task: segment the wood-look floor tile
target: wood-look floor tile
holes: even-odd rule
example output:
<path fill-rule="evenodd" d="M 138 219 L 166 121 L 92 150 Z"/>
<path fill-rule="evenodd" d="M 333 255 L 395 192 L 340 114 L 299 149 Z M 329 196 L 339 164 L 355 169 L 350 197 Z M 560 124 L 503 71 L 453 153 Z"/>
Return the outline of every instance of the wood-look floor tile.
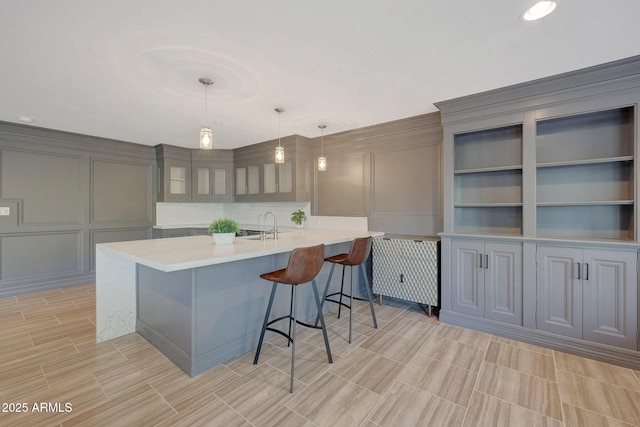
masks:
<path fill-rule="evenodd" d="M 381 330 L 386 332 L 390 332 L 401 336 L 407 338 L 423 342 L 424 343 L 434 333 L 438 326 L 439 325 L 427 322 L 418 322 L 402 316 L 398 316 L 387 323 Z"/>
<path fill-rule="evenodd" d="M 435 333 L 440 336 L 466 344 L 478 347 L 482 349 L 486 349 L 491 339 L 491 335 L 480 332 L 445 324 L 440 324 Z"/>
<path fill-rule="evenodd" d="M 47 303 L 43 306 L 39 304 L 35 305 L 35 304 L 30 305 L 27 309 L 26 307 L 21 310 L 23 314 L 25 319 L 29 320 L 30 319 L 35 318 L 41 315 L 50 314 L 54 315 L 60 312 L 65 309 L 76 310 L 77 306 L 71 300 L 61 301 L 51 303 Z"/>
<path fill-rule="evenodd" d="M 419 353 L 463 368 L 477 372 L 482 362 L 484 356 L 485 350 L 476 346 L 464 343 L 437 335 L 433 335 L 421 349 Z"/>
<path fill-rule="evenodd" d="M 433 314 L 429 317 L 427 312 L 427 308 L 423 306 L 415 305 L 410 305 L 398 316 L 406 319 L 423 323 L 428 323 L 438 327 L 439 321 L 437 315 Z"/>
<path fill-rule="evenodd" d="M 415 356 L 398 377 L 398 381 L 401 381 L 407 384 L 462 406 L 467 406 L 476 381 L 477 373 L 446 362 L 436 360 L 419 353 Z"/>
<path fill-rule="evenodd" d="M 389 332 L 379 331 L 360 345 L 360 347 L 397 361 L 406 365 L 420 349 L 424 342 L 406 338 Z"/>
<path fill-rule="evenodd" d="M 107 402 L 107 397 L 98 384 L 92 376 L 86 376 L 77 380 L 40 390 L 33 390 L 25 401 L 29 403 L 29 412 L 21 414 L 0 414 L 0 426 L 12 426 L 47 427 L 61 423 L 83 412 L 91 409 L 100 404 Z M 53 411 L 39 411 L 40 403 L 59 405 L 52 407 Z"/>
<path fill-rule="evenodd" d="M 250 374 L 239 378 L 235 380 L 215 393 L 220 398 L 228 405 L 249 421 L 254 422 L 271 408 L 284 405 L 293 397 L 305 388 L 304 384 L 296 381 L 294 385 L 294 393 L 290 393 L 290 376 L 268 365 L 261 365 Z"/>
<path fill-rule="evenodd" d="M 331 352 L 334 356 L 344 357 L 369 338 L 368 336 L 352 331 L 352 343 L 348 343 L 348 329 L 343 328 L 334 324 L 327 326 L 327 334 L 329 339 Z M 324 349 L 324 341 L 322 333 L 317 333 L 305 341 L 309 343 Z"/>
<path fill-rule="evenodd" d="M 53 361 L 48 361 L 42 364 L 42 369 L 49 383 L 53 385 L 66 382 L 75 377 L 91 376 L 95 372 L 128 361 L 110 342 L 103 342 L 73 355 Z"/>
<path fill-rule="evenodd" d="M 137 427 L 145 425 L 155 425 L 172 416 L 176 413 L 149 384 L 144 384 L 104 403 L 70 418 L 61 424 L 64 426 L 113 426 L 124 427 L 128 426 Z"/>
<path fill-rule="evenodd" d="M 14 317 L 3 322 L 2 327 L 0 330 L 0 340 L 17 334 L 28 332 L 37 332 L 46 327 L 52 327 L 60 324 L 53 313 L 47 313 L 45 314 L 41 314 L 37 316 L 22 320 L 18 317 Z"/>
<path fill-rule="evenodd" d="M 80 320 L 71 322 L 47 327 L 31 332 L 31 336 L 35 345 L 38 345 L 66 338 L 74 339 L 74 337 L 79 338 L 85 337 L 95 339 L 96 334 L 95 325 L 91 323 L 88 319 L 82 319 Z"/>
<path fill-rule="evenodd" d="M 68 323 L 76 321 L 80 321 L 84 319 L 89 319 L 94 318 L 95 308 L 93 307 L 89 307 L 79 308 L 74 304 L 73 307 L 60 310 L 56 311 L 55 316 L 61 323 Z"/>
<path fill-rule="evenodd" d="M 529 427 L 563 427 L 563 423 L 559 420 L 554 419 L 526 409 L 477 391 L 473 393 L 465 419 L 464 427 L 483 427 L 487 426 L 500 427 L 526 426 Z"/>
<path fill-rule="evenodd" d="M 558 380 L 562 402 L 593 411 L 609 417 L 617 419 L 630 424 L 640 425 L 640 392 L 635 391 L 600 381 L 558 370 Z"/>
<path fill-rule="evenodd" d="M 315 346 L 307 342 L 303 341 L 296 344 L 296 350 L 294 372 L 295 379 L 306 384 L 310 383 L 327 371 L 333 366 L 328 360 L 326 349 Z M 291 350 L 271 358 L 268 362 L 270 365 L 285 373 L 290 373 L 291 359 Z M 336 363 L 340 360 L 338 356 L 333 355 L 333 362 Z"/>
<path fill-rule="evenodd" d="M 387 303 L 382 305 L 374 304 L 374 311 L 378 322 L 382 321 L 387 322 L 398 316 L 407 308 L 408 304 L 406 303 L 391 304 Z M 372 321 L 371 316 L 370 308 L 367 302 L 360 307 L 360 308 L 355 311 L 355 313 L 368 317 L 370 322 Z"/>
<path fill-rule="evenodd" d="M 378 329 L 374 328 L 372 318 L 370 312 L 363 314 L 354 311 L 352 319 L 352 331 L 363 335 L 370 336 L 374 334 L 385 325 L 387 321 L 378 319 Z M 328 313 L 325 317 L 325 322 L 328 328 L 334 325 L 343 329 L 348 329 L 349 325 L 349 314 L 347 309 L 345 314 L 344 310 L 342 316 L 337 319 L 337 313 Z"/>
<path fill-rule="evenodd" d="M 181 411 L 160 423 L 154 427 L 181 427 L 204 426 L 243 427 L 251 427 L 250 423 L 216 396 L 210 395 L 208 398 L 199 400 L 194 403 L 186 410 Z"/>
<path fill-rule="evenodd" d="M 173 371 L 167 375 L 150 382 L 151 386 L 178 412 L 186 411 L 192 404 L 201 400 L 208 400 L 217 391 L 223 388 L 239 377 L 235 372 L 223 365 L 220 365 L 193 378 L 192 378 L 182 372 Z"/>
<path fill-rule="evenodd" d="M 621 367 L 561 352 L 555 352 L 556 367 L 560 370 L 602 381 L 611 383 L 623 387 L 638 391 L 640 391 L 640 382 L 638 382 L 631 369 Z"/>
<path fill-rule="evenodd" d="M 634 424 L 629 424 L 613 418 L 607 417 L 601 414 L 571 405 L 563 403 L 563 410 L 565 423 L 565 427 L 631 427 L 636 425 Z"/>
<path fill-rule="evenodd" d="M 536 352 L 548 355 L 553 355 L 553 350 L 535 345 L 522 342 L 502 337 L 492 336 L 490 341 L 505 344 L 525 350 Z"/>
<path fill-rule="evenodd" d="M 485 360 L 489 362 L 514 369 L 552 381 L 556 381 L 554 359 L 552 355 L 547 355 L 492 341 L 489 346 L 485 355 Z"/>
<path fill-rule="evenodd" d="M 484 362 L 476 384 L 476 390 L 555 419 L 562 420 L 562 413 L 558 388 L 558 383 L 495 364 Z"/>
<path fill-rule="evenodd" d="M 341 360 L 334 364 L 330 371 L 333 373 L 353 382 L 378 394 L 383 394 L 403 369 L 405 365 L 383 356 L 378 355 L 363 349 L 357 348 Z"/>
<path fill-rule="evenodd" d="M 270 359 L 274 357 L 280 357 L 286 353 L 290 354 L 290 350 L 285 346 L 275 345 L 270 342 L 265 342 L 262 346 L 257 366 L 252 364 L 255 356 L 255 351 L 253 350 L 237 358 L 223 364 L 240 376 L 244 376 L 262 365 L 267 364 Z"/>
<path fill-rule="evenodd" d="M 405 384 L 397 382 L 394 383 L 376 408 L 368 418 L 377 425 L 384 427 L 391 427 L 438 426 L 460 426 L 464 418 L 465 408 L 443 399 L 437 397 L 432 394 L 419 390 Z"/>
<path fill-rule="evenodd" d="M 174 374 L 176 372 L 182 372 L 171 362 L 163 356 L 154 357 L 150 351 L 147 356 L 142 356 L 136 360 L 129 359 L 93 372 L 95 377 L 110 398 L 119 394 L 126 390 L 130 390 L 160 379 L 166 375 Z"/>
<path fill-rule="evenodd" d="M 256 420 L 252 425 L 264 427 L 315 427 L 315 425 L 290 409 L 284 406 L 276 406 L 269 409 Z"/>
<path fill-rule="evenodd" d="M 330 373 L 326 373 L 315 382 L 302 391 L 285 406 L 289 408 L 317 426 L 342 426 L 359 425 L 366 417 L 370 410 L 374 407 L 380 396 L 373 392 L 345 379 Z"/>
<path fill-rule="evenodd" d="M 11 365 L 6 369 L 0 370 L 0 402 L 21 402 L 23 398 L 28 396 L 33 393 L 48 389 L 48 384 L 44 375 L 39 365 L 23 366 L 16 363 Z"/>
<path fill-rule="evenodd" d="M 57 341 L 49 342 L 31 347 L 23 346 L 20 348 L 11 348 L 7 349 L 3 357 L 3 361 L 0 365 L 0 377 L 6 373 L 10 373 L 11 369 L 17 366 L 24 367 L 39 366 L 43 363 L 55 361 L 79 353 L 73 344 L 70 339 L 66 338 Z"/>

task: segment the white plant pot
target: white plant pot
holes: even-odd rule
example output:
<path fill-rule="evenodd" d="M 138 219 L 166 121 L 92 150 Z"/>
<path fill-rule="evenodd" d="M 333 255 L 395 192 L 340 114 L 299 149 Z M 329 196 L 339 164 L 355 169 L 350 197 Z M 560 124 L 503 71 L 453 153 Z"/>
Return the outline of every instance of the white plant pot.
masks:
<path fill-rule="evenodd" d="M 236 233 L 212 233 L 213 239 L 215 244 L 231 244 L 235 241 Z"/>

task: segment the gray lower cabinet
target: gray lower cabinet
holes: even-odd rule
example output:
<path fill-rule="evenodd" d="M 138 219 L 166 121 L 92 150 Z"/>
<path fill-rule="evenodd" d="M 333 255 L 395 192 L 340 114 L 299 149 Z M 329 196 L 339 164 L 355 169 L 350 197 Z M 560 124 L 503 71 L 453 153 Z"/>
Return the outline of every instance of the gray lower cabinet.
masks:
<path fill-rule="evenodd" d="M 439 238 L 398 238 L 380 237 L 374 239 L 372 248 L 373 260 L 372 264 L 373 292 L 377 294 L 428 305 L 430 307 L 439 305 L 438 285 L 439 271 Z"/>
<path fill-rule="evenodd" d="M 522 244 L 516 243 L 486 242 L 482 240 L 456 240 L 452 241 L 451 276 L 452 281 L 451 298 L 451 309 L 457 312 L 518 325 L 522 325 Z"/>
<path fill-rule="evenodd" d="M 587 249 L 539 245 L 537 249 L 536 261 L 537 265 L 537 296 L 536 327 L 541 330 L 563 335 L 616 346 L 633 349 L 637 348 L 638 317 L 637 306 L 637 265 L 638 253 L 634 251 Z"/>
<path fill-rule="evenodd" d="M 153 238 L 164 238 L 181 237 L 201 235 L 206 235 L 210 234 L 207 228 L 170 228 L 166 229 L 153 229 Z"/>

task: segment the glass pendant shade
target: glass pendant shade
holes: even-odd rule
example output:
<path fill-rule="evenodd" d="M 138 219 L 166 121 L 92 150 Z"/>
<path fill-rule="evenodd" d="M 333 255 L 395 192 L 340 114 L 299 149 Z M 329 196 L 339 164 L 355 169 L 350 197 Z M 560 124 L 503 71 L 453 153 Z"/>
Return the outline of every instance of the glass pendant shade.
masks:
<path fill-rule="evenodd" d="M 318 126 L 321 130 L 322 131 L 321 146 L 321 155 L 318 159 L 317 168 L 318 171 L 326 171 L 327 165 L 327 160 L 323 153 L 324 141 L 324 130 L 326 127 L 325 123 Z"/>
<path fill-rule="evenodd" d="M 280 139 L 281 135 L 281 118 L 280 120 L 281 113 L 285 111 L 285 109 L 279 107 L 274 109 L 278 114 L 278 145 L 275 150 L 275 163 L 281 164 L 284 163 L 285 159 L 284 149 L 281 145 Z"/>
<path fill-rule="evenodd" d="M 278 145 L 275 150 L 275 163 L 284 163 L 285 156 L 284 152 L 284 148 L 282 146 Z"/>
<path fill-rule="evenodd" d="M 213 141 L 212 131 L 211 129 L 207 127 L 203 127 L 200 131 L 199 148 L 202 149 L 212 149 L 213 143 L 212 145 Z"/>
<path fill-rule="evenodd" d="M 208 86 L 213 85 L 213 80 L 206 78 L 200 78 L 199 81 L 205 88 L 205 126 L 201 128 L 200 132 L 199 143 L 199 148 L 209 150 L 213 148 L 213 136 L 211 128 L 207 127 L 206 125 L 208 121 Z"/>
<path fill-rule="evenodd" d="M 327 163 L 326 157 L 322 156 L 318 158 L 318 171 L 326 171 Z"/>

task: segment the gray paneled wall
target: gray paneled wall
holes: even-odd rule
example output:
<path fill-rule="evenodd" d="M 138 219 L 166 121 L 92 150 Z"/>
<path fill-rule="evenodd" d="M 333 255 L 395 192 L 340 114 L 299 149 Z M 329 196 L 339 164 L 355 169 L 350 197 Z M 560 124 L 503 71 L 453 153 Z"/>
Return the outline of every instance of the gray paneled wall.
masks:
<path fill-rule="evenodd" d="M 109 140 L 0 122 L 0 207 L 9 208 L 9 214 L 0 216 L 0 297 L 92 282 L 95 276 L 95 243 L 150 238 L 154 215 L 154 166 L 155 152 L 153 148 L 119 141 Z"/>
<path fill-rule="evenodd" d="M 312 215 L 359 216 L 368 216 L 369 229 L 399 234 L 431 236 L 443 230 L 442 205 L 442 131 L 439 112 L 423 115 L 339 133 L 324 136 L 324 154 L 327 159 L 327 170 L 323 172 L 314 171 L 314 186 L 312 205 Z M 320 138 L 314 138 L 313 145 L 314 170 L 321 149 Z"/>

